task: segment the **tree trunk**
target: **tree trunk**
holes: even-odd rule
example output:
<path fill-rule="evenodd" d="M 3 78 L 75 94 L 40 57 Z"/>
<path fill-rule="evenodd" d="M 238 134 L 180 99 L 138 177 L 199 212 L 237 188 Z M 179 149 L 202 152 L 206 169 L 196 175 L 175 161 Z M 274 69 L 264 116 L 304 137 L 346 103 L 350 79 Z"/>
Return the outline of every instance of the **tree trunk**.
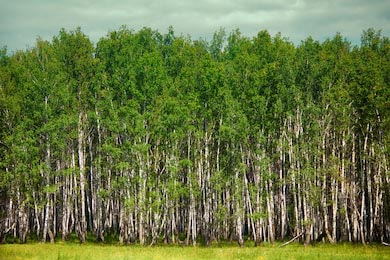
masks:
<path fill-rule="evenodd" d="M 87 228 L 86 217 L 85 184 L 85 146 L 84 148 L 85 143 L 84 128 L 86 117 L 86 115 L 82 112 L 79 113 L 78 130 L 78 149 L 79 169 L 80 189 L 81 215 L 79 218 L 80 223 L 79 238 L 81 243 L 85 243 L 86 239 L 86 232 Z"/>
<path fill-rule="evenodd" d="M 337 223 L 338 203 L 338 182 L 336 179 L 335 173 L 333 173 L 331 178 L 332 202 L 332 240 L 335 242 L 337 242 Z M 336 158 L 335 144 L 333 144 L 332 149 L 332 157 L 335 158 Z M 336 139 L 336 137 L 334 134 L 333 139 Z"/>
<path fill-rule="evenodd" d="M 242 208 L 240 204 L 240 199 L 241 191 L 239 183 L 239 175 L 237 170 L 236 169 L 235 183 L 236 181 L 235 191 L 236 193 L 234 197 L 235 206 L 236 222 L 236 231 L 237 241 L 240 246 L 242 246 L 244 245 L 242 225 Z"/>
<path fill-rule="evenodd" d="M 270 179 L 267 181 L 267 196 L 266 200 L 267 206 L 268 226 L 268 238 L 269 242 L 273 244 L 275 240 L 275 236 L 274 219 L 274 213 L 273 188 L 272 181 L 269 176 L 268 178 Z M 269 171 L 270 174 L 272 172 L 270 168 Z"/>
<path fill-rule="evenodd" d="M 25 203 L 26 202 L 22 201 L 21 195 L 18 187 L 17 189 L 17 200 L 18 206 L 17 211 L 18 233 L 19 241 L 22 243 L 26 243 L 26 238 L 28 231 L 29 225 L 28 220 Z"/>
<path fill-rule="evenodd" d="M 356 165 L 356 147 L 355 143 L 356 143 L 355 135 L 356 134 L 352 133 L 352 152 L 351 157 L 352 155 L 351 162 L 351 174 L 352 178 L 351 183 L 351 190 L 350 195 L 351 193 L 352 214 L 351 216 L 352 222 L 352 233 L 353 241 L 358 241 L 358 217 L 357 200 L 356 196 L 357 196 L 356 184 L 357 180 Z"/>

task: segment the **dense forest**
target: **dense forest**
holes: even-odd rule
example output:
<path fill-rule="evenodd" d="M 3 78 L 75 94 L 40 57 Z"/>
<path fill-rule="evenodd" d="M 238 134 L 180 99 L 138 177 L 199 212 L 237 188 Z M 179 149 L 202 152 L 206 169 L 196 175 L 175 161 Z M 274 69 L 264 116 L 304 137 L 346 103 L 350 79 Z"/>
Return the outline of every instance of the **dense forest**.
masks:
<path fill-rule="evenodd" d="M 363 30 L 360 45 L 354 46 L 339 34 L 322 42 L 307 38 L 296 46 L 278 33 L 274 37 L 264 30 L 251 38 L 245 37 L 237 29 L 228 34 L 221 28 L 210 40 L 193 40 L 188 36 L 176 36 L 172 27 L 164 35 L 149 28 L 133 31 L 123 27 L 109 33 L 95 44 L 79 29 L 72 31 L 61 30 L 51 41 L 37 40 L 33 47 L 9 54 L 4 47 L 0 53 L 0 239 L 24 242 L 28 239 L 44 241 L 67 240 L 74 233 L 83 244 L 90 235 L 101 241 L 114 238 L 121 243 L 138 243 L 146 246 L 161 243 L 194 245 L 226 241 L 263 243 L 285 240 L 298 236 L 302 243 L 325 240 L 329 242 L 348 241 L 364 243 L 390 241 L 390 40 L 375 29 Z"/>

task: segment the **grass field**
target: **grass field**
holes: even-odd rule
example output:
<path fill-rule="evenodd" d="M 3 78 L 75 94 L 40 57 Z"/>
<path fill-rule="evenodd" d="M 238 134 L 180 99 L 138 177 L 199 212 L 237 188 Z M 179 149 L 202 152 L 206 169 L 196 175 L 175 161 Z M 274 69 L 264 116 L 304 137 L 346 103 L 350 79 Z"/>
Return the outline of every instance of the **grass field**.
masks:
<path fill-rule="evenodd" d="M 6 244 L 0 245 L 0 260 L 7 260 L 31 259 L 48 260 L 79 260 L 88 259 L 92 260 L 107 259 L 117 259 L 121 260 L 140 259 L 222 259 L 226 260 L 231 259 L 255 259 L 259 260 L 266 259 L 360 259 L 390 259 L 390 247 L 386 247 L 381 245 L 371 245 L 367 246 L 347 244 L 330 245 L 328 244 L 321 244 L 305 247 L 299 244 L 291 244 L 280 249 L 278 244 L 271 245 L 267 244 L 258 247 L 248 246 L 241 248 L 234 245 L 229 245 L 206 247 L 154 246 L 156 247 L 127 246 L 96 244 L 90 243 L 82 245 L 74 243 L 66 243 L 46 244 L 32 243 L 30 244 Z"/>

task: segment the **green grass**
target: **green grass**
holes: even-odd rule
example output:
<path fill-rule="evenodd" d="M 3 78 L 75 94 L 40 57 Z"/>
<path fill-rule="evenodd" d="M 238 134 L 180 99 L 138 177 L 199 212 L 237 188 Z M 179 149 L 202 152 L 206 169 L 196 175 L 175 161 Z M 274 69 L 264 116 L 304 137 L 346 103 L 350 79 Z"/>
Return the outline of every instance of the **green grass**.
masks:
<path fill-rule="evenodd" d="M 74 243 L 66 243 L 46 244 L 32 243 L 30 244 L 6 244 L 0 245 L 0 260 L 38 259 L 41 260 L 64 260 L 89 259 L 93 260 L 104 259 L 117 259 L 121 260 L 140 259 L 222 259 L 226 260 L 231 259 L 255 259 L 259 260 L 266 259 L 345 259 L 390 259 L 390 247 L 386 247 L 381 245 L 371 245 L 367 246 L 348 244 L 328 245 L 330 244 L 321 244 L 305 247 L 299 244 L 291 244 L 280 249 L 278 244 L 273 245 L 267 244 L 258 247 L 248 246 L 241 248 L 234 245 L 229 245 L 205 247 L 158 246 L 152 247 L 109 245 L 90 243 L 82 245 Z"/>

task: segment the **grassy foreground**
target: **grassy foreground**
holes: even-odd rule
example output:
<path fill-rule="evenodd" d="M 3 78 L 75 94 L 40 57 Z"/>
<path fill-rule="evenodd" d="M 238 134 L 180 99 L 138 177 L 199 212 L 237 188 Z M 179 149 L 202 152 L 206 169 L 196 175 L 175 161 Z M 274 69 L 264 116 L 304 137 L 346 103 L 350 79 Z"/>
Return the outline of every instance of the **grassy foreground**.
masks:
<path fill-rule="evenodd" d="M 271 245 L 266 244 L 259 247 L 248 246 L 241 248 L 234 246 L 225 245 L 221 247 L 191 247 L 169 246 L 144 247 L 140 246 L 127 246 L 95 244 L 90 243 L 82 245 L 73 243 L 67 243 L 45 244 L 34 243 L 30 244 L 8 244 L 0 245 L 0 260 L 36 259 L 57 260 L 89 259 L 93 260 L 104 259 L 118 259 L 122 260 L 133 259 L 238 259 L 304 259 L 390 259 L 390 247 L 386 247 L 381 245 L 372 245 L 368 246 L 345 244 L 333 245 L 325 244 L 321 244 L 314 246 L 305 247 L 299 244 L 291 244 L 282 248 L 278 248 L 279 244 Z"/>

